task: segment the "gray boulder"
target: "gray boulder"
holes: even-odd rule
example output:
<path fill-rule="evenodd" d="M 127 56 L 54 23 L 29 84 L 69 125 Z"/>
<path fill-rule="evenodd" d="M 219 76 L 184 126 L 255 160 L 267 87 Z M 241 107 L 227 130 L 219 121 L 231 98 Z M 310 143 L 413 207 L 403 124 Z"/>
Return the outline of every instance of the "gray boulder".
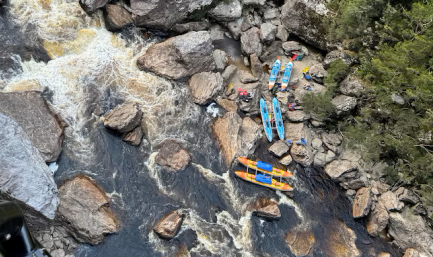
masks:
<path fill-rule="evenodd" d="M 391 96 L 391 100 L 395 103 L 400 105 L 404 105 L 405 104 L 405 100 L 404 99 L 400 94 L 396 93 L 392 93 Z"/>
<path fill-rule="evenodd" d="M 14 198 L 26 204 L 48 218 L 53 220 L 59 201 L 57 194 L 57 186 L 55 183 L 51 172 L 41 156 L 37 148 L 33 146 L 31 140 L 25 132 L 15 121 L 1 113 L 0 114 L 0 186 L 0 191 L 5 192 Z"/>
<path fill-rule="evenodd" d="M 258 80 L 258 78 L 251 73 L 251 72 L 243 70 L 239 70 L 241 71 L 238 71 L 239 75 L 239 78 L 241 82 L 245 84 L 257 82 Z"/>
<path fill-rule="evenodd" d="M 335 51 L 330 51 L 325 57 L 324 61 L 323 61 L 325 68 L 329 68 L 329 65 L 334 61 L 338 59 L 340 59 L 350 66 L 359 61 L 357 59 L 354 55 L 354 54 L 348 51 L 340 50 L 333 50 Z"/>
<path fill-rule="evenodd" d="M 198 73 L 192 76 L 189 81 L 188 84 L 191 91 L 194 102 L 201 105 L 207 104 L 216 96 L 222 91 L 223 87 L 223 78 L 220 73 L 202 72 L 203 73 Z"/>
<path fill-rule="evenodd" d="M 199 32 L 190 32 L 183 35 L 170 38 L 163 42 L 150 46 L 147 50 L 137 61 L 137 66 L 142 70 L 149 70 L 157 74 L 170 79 L 178 79 L 190 76 L 196 73 L 213 70 L 215 67 L 215 62 L 213 56 L 213 47 L 209 32 L 201 31 Z"/>
<path fill-rule="evenodd" d="M 219 71 L 223 71 L 227 65 L 228 58 L 226 53 L 223 50 L 217 49 L 215 51 L 214 49 L 213 55 L 215 62 L 216 66 L 216 70 Z"/>
<path fill-rule="evenodd" d="M 242 15 L 242 4 L 238 1 L 240 0 L 233 0 L 229 1 L 222 1 L 214 8 L 208 13 L 211 17 L 218 21 L 223 22 L 232 21 L 237 19 L 241 17 Z"/>
<path fill-rule="evenodd" d="M 189 153 L 185 150 L 184 150 L 179 142 L 173 139 L 169 139 L 164 141 L 161 148 L 155 158 L 155 162 L 170 171 L 179 171 L 185 169 L 191 161 L 191 157 Z"/>
<path fill-rule="evenodd" d="M 412 204 L 417 204 L 420 200 L 418 196 L 410 190 L 400 187 L 395 193 L 400 201 L 401 201 Z"/>
<path fill-rule="evenodd" d="M 255 54 L 260 57 L 263 51 L 263 47 L 261 43 L 260 36 L 260 31 L 257 27 L 253 27 L 253 28 L 241 33 L 241 48 L 242 50 L 246 55 Z"/>
<path fill-rule="evenodd" d="M 209 21 L 207 20 L 203 20 L 199 21 L 194 21 L 185 23 L 181 23 L 177 24 L 171 28 L 171 30 L 179 34 L 183 34 L 190 31 L 202 31 L 207 30 L 209 29 L 211 25 Z"/>
<path fill-rule="evenodd" d="M 280 15 L 280 13 L 278 9 L 276 8 L 269 8 L 271 9 L 267 9 L 263 12 L 263 16 L 265 20 L 271 20 L 279 17 Z"/>
<path fill-rule="evenodd" d="M 291 54 L 292 51 L 301 51 L 302 47 L 302 46 L 299 42 L 295 41 L 289 41 L 282 43 L 282 45 L 281 45 L 283 49 L 285 54 L 287 55 Z"/>
<path fill-rule="evenodd" d="M 86 11 L 86 12 L 91 13 L 95 12 L 98 8 L 101 8 L 105 6 L 109 1 L 110 0 L 80 0 L 79 2 L 81 7 Z"/>
<path fill-rule="evenodd" d="M 196 10 L 199 10 L 211 4 L 213 0 L 195 0 L 173 1 L 169 4 L 164 0 L 130 0 L 130 4 L 135 25 L 150 28 L 157 29 L 170 30 L 173 26 L 186 20 L 190 14 Z"/>
<path fill-rule="evenodd" d="M 288 39 L 289 35 L 289 34 L 285 26 L 283 25 L 278 25 L 277 29 L 276 38 L 277 38 L 284 42 L 285 41 Z"/>
<path fill-rule="evenodd" d="M 367 228 L 368 233 L 373 236 L 378 236 L 386 227 L 388 223 L 389 219 L 389 215 L 387 210 L 383 202 L 379 200 L 376 204 L 373 210 L 370 214 L 368 218 L 366 226 Z"/>
<path fill-rule="evenodd" d="M 277 31 L 277 27 L 274 25 L 270 23 L 262 23 L 260 27 L 260 37 L 264 43 L 269 44 L 275 40 L 275 38 Z"/>
<path fill-rule="evenodd" d="M 295 110 L 293 111 L 287 111 L 285 116 L 286 116 L 289 121 L 294 122 L 302 122 L 306 120 L 310 119 L 310 115 L 301 110 Z"/>
<path fill-rule="evenodd" d="M 260 139 L 262 139 L 263 131 L 263 127 L 255 122 L 255 121 L 248 117 L 244 117 L 242 121 L 240 132 L 240 137 L 238 140 L 238 151 L 237 156 L 247 156 L 253 154 Z"/>
<path fill-rule="evenodd" d="M 241 18 L 238 19 L 234 21 L 230 21 L 232 22 L 227 23 L 227 27 L 229 30 L 232 36 L 235 40 L 239 40 L 241 33 L 242 32 L 241 27 L 243 19 Z"/>
<path fill-rule="evenodd" d="M 314 166 L 319 167 L 324 167 L 326 164 L 326 154 L 321 152 L 317 153 L 314 157 Z"/>
<path fill-rule="evenodd" d="M 105 127 L 116 131 L 120 133 L 125 133 L 130 131 L 139 126 L 142 120 L 143 114 L 139 107 L 137 103 L 126 103 L 116 107 L 103 117 L 104 125 Z"/>
<path fill-rule="evenodd" d="M 269 152 L 270 152 L 275 155 L 275 156 L 280 157 L 289 152 L 290 149 L 288 145 L 282 140 L 278 140 L 278 141 L 272 144 L 269 148 Z"/>
<path fill-rule="evenodd" d="M 365 87 L 363 82 L 354 75 L 352 74 L 348 76 L 340 83 L 340 90 L 342 94 L 349 96 L 357 97 L 361 96 L 363 92 Z"/>
<path fill-rule="evenodd" d="M 340 178 L 347 173 L 349 173 L 357 170 L 357 166 L 353 163 L 349 161 L 345 160 L 335 160 L 325 166 L 325 171 L 332 179 L 337 180 L 337 181 L 342 179 Z"/>
<path fill-rule="evenodd" d="M 339 95 L 335 97 L 334 97 L 331 102 L 335 108 L 337 114 L 341 114 L 346 113 L 352 110 L 356 107 L 357 103 L 357 99 L 356 98 L 344 95 Z"/>
<path fill-rule="evenodd" d="M 312 78 L 316 83 L 323 84 L 323 79 L 327 76 L 327 72 L 324 68 L 322 64 L 316 64 L 312 66 L 311 66 L 309 70 L 309 72 Z"/>
<path fill-rule="evenodd" d="M 222 76 L 224 80 L 225 83 L 227 83 L 232 80 L 232 79 L 236 74 L 238 69 L 235 65 L 231 64 L 230 65 L 226 67 L 222 74 Z"/>
<path fill-rule="evenodd" d="M 104 239 L 105 235 L 117 232 L 120 228 L 120 223 L 112 211 L 109 207 L 109 199 L 104 191 L 94 182 L 89 178 L 85 176 L 78 176 L 73 179 L 68 181 L 59 188 L 59 192 L 60 202 L 58 210 L 60 218 L 73 236 L 80 242 L 87 243 L 95 245 L 100 243 Z"/>
<path fill-rule="evenodd" d="M 29 137 L 32 143 L 39 151 L 45 162 L 52 162 L 58 159 L 58 157 L 62 149 L 63 135 L 63 125 L 60 121 L 59 117 L 51 111 L 48 105 L 42 96 L 40 92 L 34 91 L 26 91 L 22 92 L 0 93 L 0 112 L 15 120 L 22 128 Z"/>
<path fill-rule="evenodd" d="M 263 65 L 259 59 L 257 55 L 253 54 L 251 54 L 250 57 L 251 67 L 251 71 L 254 77 L 260 78 L 262 76 L 263 72 Z"/>
<path fill-rule="evenodd" d="M 263 5 L 266 3 L 266 0 L 242 0 L 242 3 L 245 5 L 254 5 L 258 6 Z"/>
<path fill-rule="evenodd" d="M 404 203 L 400 202 L 395 193 L 391 191 L 388 191 L 386 192 L 380 196 L 380 198 L 383 203 L 385 207 L 388 211 L 397 211 L 401 210 L 404 206 Z"/>
<path fill-rule="evenodd" d="M 331 150 L 334 152 L 338 152 L 338 146 L 341 145 L 343 139 L 342 139 L 341 135 L 336 134 L 332 133 L 323 133 L 322 136 L 322 140 L 325 145 Z"/>
<path fill-rule="evenodd" d="M 242 119 L 237 113 L 231 112 L 227 112 L 223 117 L 217 118 L 211 128 L 212 129 L 212 133 L 217 142 L 222 153 L 223 159 L 227 167 L 230 167 L 231 163 L 235 157 L 237 152 L 239 148 L 237 143 L 240 138 L 239 134 L 241 127 L 242 123 Z"/>
<path fill-rule="evenodd" d="M 105 8 L 106 15 L 104 17 L 107 30 L 112 31 L 117 31 L 128 25 L 133 23 L 132 16 L 124 7 L 118 5 L 108 4 Z"/>
<path fill-rule="evenodd" d="M 325 5 L 326 4 L 326 0 L 312 0 L 308 1 L 302 0 L 294 0 L 290 1 L 285 1 L 285 3 L 282 7 L 281 20 L 283 24 L 289 32 L 295 34 L 303 40 L 323 50 L 329 50 L 332 46 L 332 45 L 326 36 L 326 19 L 328 11 Z"/>

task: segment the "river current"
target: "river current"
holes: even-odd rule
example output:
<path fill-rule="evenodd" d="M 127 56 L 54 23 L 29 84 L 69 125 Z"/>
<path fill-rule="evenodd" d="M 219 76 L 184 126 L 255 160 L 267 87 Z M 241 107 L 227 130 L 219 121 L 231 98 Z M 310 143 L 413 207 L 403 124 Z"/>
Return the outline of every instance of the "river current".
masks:
<path fill-rule="evenodd" d="M 136 59 L 148 46 L 164 39 L 152 33 L 147 39 L 138 28 L 130 28 L 118 34 L 110 33 L 105 29 L 101 12 L 90 17 L 82 11 L 77 1 L 55 0 L 14 0 L 1 12 L 0 29 L 0 42 L 6 47 L 0 52 L 6 61 L 0 67 L 0 91 L 5 92 L 28 90 L 41 90 L 52 107 L 67 123 L 63 151 L 58 162 L 59 168 L 54 177 L 58 184 L 78 174 L 88 175 L 103 187 L 111 198 L 111 206 L 123 224 L 118 234 L 108 236 L 102 244 L 95 246 L 79 245 L 74 256 L 294 256 L 285 242 L 286 236 L 292 229 L 312 231 L 316 241 L 310 256 L 332 256 L 336 227 L 342 222 L 356 234 L 356 245 L 364 256 L 372 256 L 381 251 L 387 251 L 397 257 L 400 253 L 386 242 L 369 236 L 362 221 L 355 221 L 351 215 L 351 202 L 337 185 L 326 177 L 322 171 L 309 168 L 294 167 L 295 178 L 288 181 L 296 190 L 288 195 L 251 184 L 236 178 L 233 173 L 224 166 L 221 155 L 211 136 L 210 126 L 214 118 L 223 114 L 221 110 L 197 106 L 193 103 L 185 81 L 174 82 L 137 70 Z M 104 113 L 126 100 L 141 103 L 146 131 L 145 139 L 139 147 L 129 146 L 120 137 L 105 129 L 99 117 L 93 114 L 98 108 Z M 154 163 L 157 146 L 166 138 L 175 138 L 183 142 L 193 157 L 193 163 L 182 171 L 175 173 L 166 171 Z M 178 236 L 169 241 L 158 238 L 152 230 L 152 226 L 167 213 L 180 208 L 186 217 Z M 259 196 L 271 197 L 279 203 L 282 218 L 276 221 L 268 221 L 253 215 L 247 206 Z M 277 162 L 267 151 L 269 144 L 264 139 L 256 151 L 256 157 L 272 163 Z M 235 47 L 232 41 L 226 47 Z"/>

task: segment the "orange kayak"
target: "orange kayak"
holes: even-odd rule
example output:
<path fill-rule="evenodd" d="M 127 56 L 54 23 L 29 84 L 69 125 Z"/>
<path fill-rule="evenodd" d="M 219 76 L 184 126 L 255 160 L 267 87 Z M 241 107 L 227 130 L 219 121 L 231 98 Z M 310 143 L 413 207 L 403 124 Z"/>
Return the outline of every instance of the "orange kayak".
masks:
<path fill-rule="evenodd" d="M 250 168 L 255 169 L 263 173 L 266 173 L 273 176 L 284 177 L 289 177 L 293 176 L 293 174 L 285 170 L 278 169 L 267 163 L 262 162 L 258 161 L 258 162 L 250 160 L 245 157 L 237 157 L 238 161 L 244 165 Z"/>
<path fill-rule="evenodd" d="M 271 179 L 271 177 L 266 177 L 265 175 L 257 174 L 258 179 L 260 175 L 261 181 L 257 181 L 256 179 L 256 175 L 252 174 L 242 171 L 235 171 L 235 174 L 239 177 L 245 180 L 259 185 L 278 190 L 283 191 L 293 191 L 293 187 L 292 187 L 287 184 L 283 182 L 279 182 L 274 179 Z M 262 178 L 264 175 L 265 179 Z"/>

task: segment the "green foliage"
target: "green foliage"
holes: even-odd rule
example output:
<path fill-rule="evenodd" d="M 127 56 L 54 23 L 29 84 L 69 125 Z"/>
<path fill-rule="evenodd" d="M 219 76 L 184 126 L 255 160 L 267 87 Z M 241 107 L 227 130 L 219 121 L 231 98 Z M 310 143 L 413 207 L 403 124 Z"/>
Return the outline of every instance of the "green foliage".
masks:
<path fill-rule="evenodd" d="M 327 71 L 327 75 L 325 79 L 324 80 L 325 86 L 326 84 L 329 88 L 330 87 L 337 85 L 337 83 L 341 82 L 348 74 L 350 70 L 350 68 L 348 64 L 344 62 L 341 58 L 338 58 L 338 59 L 332 62 L 331 63 Z"/>
<path fill-rule="evenodd" d="M 335 110 L 335 109 L 331 102 L 332 98 L 330 94 L 328 93 L 320 93 L 314 94 L 316 93 L 307 92 L 304 96 L 302 100 L 302 105 L 304 109 L 304 111 L 312 115 L 315 119 L 322 120 L 323 120 L 334 114 Z"/>
<path fill-rule="evenodd" d="M 329 35 L 335 38 L 349 40 L 360 46 L 358 53 L 361 57 L 361 64 L 358 68 L 359 75 L 370 82 L 363 106 L 357 116 L 351 118 L 349 122 L 341 123 L 340 128 L 347 139 L 348 146 L 360 150 L 365 158 L 373 161 L 384 160 L 392 164 L 387 170 L 387 179 L 389 183 L 402 182 L 413 184 L 426 205 L 433 206 L 433 142 L 432 138 L 433 126 L 433 0 L 418 1 L 346 0 L 332 0 L 329 5 L 337 8 L 336 1 L 340 4 L 339 9 L 333 9 L 335 13 L 333 27 L 329 29 Z M 325 83 L 329 86 L 335 85 L 341 77 L 335 72 L 344 69 L 339 62 L 329 68 Z M 402 97 L 404 104 L 393 102 L 392 95 Z M 365 39 L 366 35 L 372 39 L 367 45 Z"/>

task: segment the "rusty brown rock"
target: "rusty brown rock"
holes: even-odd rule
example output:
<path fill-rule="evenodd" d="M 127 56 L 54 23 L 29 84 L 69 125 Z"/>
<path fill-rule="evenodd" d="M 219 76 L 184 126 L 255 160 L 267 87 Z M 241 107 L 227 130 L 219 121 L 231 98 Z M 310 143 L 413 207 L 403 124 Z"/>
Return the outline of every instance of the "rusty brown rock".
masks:
<path fill-rule="evenodd" d="M 280 218 L 281 214 L 280 210 L 276 201 L 269 198 L 261 197 L 254 203 L 253 207 L 254 213 L 258 216 L 269 218 Z"/>
<path fill-rule="evenodd" d="M 343 221 L 339 221 L 332 225 L 333 230 L 329 232 L 328 243 L 327 247 L 325 247 L 324 251 L 327 256 L 350 257 L 355 257 L 362 256 L 360 252 L 357 248 L 355 243 L 356 239 L 356 235 L 353 230 L 347 227 Z"/>
<path fill-rule="evenodd" d="M 311 231 L 306 231 L 294 229 L 287 234 L 286 239 L 286 243 L 289 247 L 291 252 L 298 257 L 302 256 L 306 256 L 311 253 L 315 242 L 315 238 L 313 232 Z"/>
<path fill-rule="evenodd" d="M 374 236 L 378 236 L 386 227 L 388 223 L 389 219 L 389 215 L 385 206 L 382 202 L 383 201 L 378 201 L 375 206 L 374 210 L 370 213 L 367 223 L 367 230 L 370 235 Z"/>
<path fill-rule="evenodd" d="M 142 116 L 143 116 L 142 112 L 139 107 L 137 103 L 126 103 L 116 107 L 103 117 L 105 127 L 116 131 L 120 133 L 125 133 L 130 131 L 139 126 L 142 120 Z"/>
<path fill-rule="evenodd" d="M 92 244 L 99 244 L 103 240 L 105 235 L 117 232 L 120 228 L 119 222 L 112 211 L 109 207 L 109 199 L 103 190 L 94 182 L 89 178 L 85 176 L 78 176 L 62 185 L 59 189 L 59 193 L 60 203 L 58 209 L 59 218 L 64 221 L 64 226 L 66 226 L 75 238 L 80 242 Z"/>
<path fill-rule="evenodd" d="M 173 171 L 177 171 L 182 170 L 189 164 L 191 160 L 191 156 L 187 151 L 183 149 L 180 143 L 173 139 L 169 139 L 164 141 L 162 146 L 155 158 L 155 162 L 168 170 Z"/>
<path fill-rule="evenodd" d="M 108 4 L 105 6 L 106 14 L 104 17 L 105 19 L 105 25 L 108 31 L 117 31 L 128 25 L 133 23 L 132 15 L 123 7 L 118 5 Z"/>
<path fill-rule="evenodd" d="M 216 119 L 216 120 L 212 127 L 212 132 L 217 141 L 218 144 L 222 152 L 225 164 L 229 167 L 236 154 L 238 150 L 238 145 L 237 143 L 239 139 L 239 133 L 241 128 L 242 122 L 241 117 L 237 114 L 233 112 L 227 112 L 223 117 Z"/>
<path fill-rule="evenodd" d="M 141 140 L 143 136 L 143 134 L 141 126 L 138 126 L 133 130 L 125 134 L 122 139 L 126 142 L 134 146 L 138 146 L 141 142 Z"/>
<path fill-rule="evenodd" d="M 237 112 L 238 107 L 235 101 L 231 101 L 233 100 L 219 98 L 218 100 L 217 98 L 217 104 L 219 105 L 227 111 L 230 112 Z"/>
<path fill-rule="evenodd" d="M 167 239 L 171 239 L 176 236 L 176 235 L 180 229 L 181 226 L 183 221 L 183 215 L 179 213 L 180 212 L 176 210 L 169 213 L 156 224 L 153 229 L 161 238 Z"/>
<path fill-rule="evenodd" d="M 363 187 L 359 189 L 358 190 L 354 199 L 353 204 L 352 213 L 354 218 L 358 218 L 365 217 L 369 213 L 372 202 L 372 201 L 370 189 L 371 188 Z"/>

